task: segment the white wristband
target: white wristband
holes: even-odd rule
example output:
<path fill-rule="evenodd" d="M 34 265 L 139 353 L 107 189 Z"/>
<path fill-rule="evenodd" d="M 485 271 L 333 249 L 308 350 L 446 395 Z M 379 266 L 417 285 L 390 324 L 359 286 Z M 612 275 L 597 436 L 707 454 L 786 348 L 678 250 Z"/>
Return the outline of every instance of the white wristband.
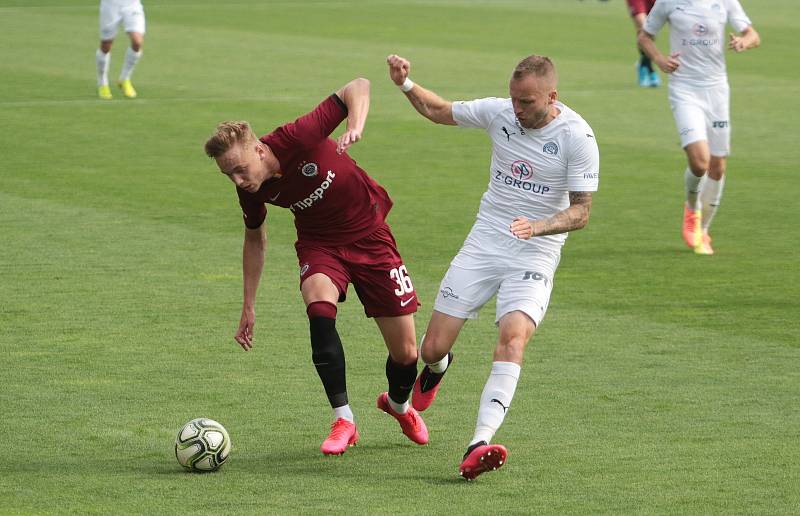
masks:
<path fill-rule="evenodd" d="M 402 85 L 399 86 L 401 90 L 401 91 L 406 92 L 410 91 L 414 86 L 415 84 L 411 79 L 407 77 Z"/>

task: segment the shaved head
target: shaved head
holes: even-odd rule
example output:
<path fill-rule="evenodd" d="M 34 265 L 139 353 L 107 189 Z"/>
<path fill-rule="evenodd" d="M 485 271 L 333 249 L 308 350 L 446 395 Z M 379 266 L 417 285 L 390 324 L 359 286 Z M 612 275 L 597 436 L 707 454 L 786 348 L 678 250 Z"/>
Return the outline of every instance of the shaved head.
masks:
<path fill-rule="evenodd" d="M 554 64 L 548 57 L 536 55 L 531 55 L 519 62 L 512 74 L 512 80 L 521 80 L 528 76 L 533 76 L 539 79 L 548 86 L 553 89 L 557 87 L 558 78 Z"/>

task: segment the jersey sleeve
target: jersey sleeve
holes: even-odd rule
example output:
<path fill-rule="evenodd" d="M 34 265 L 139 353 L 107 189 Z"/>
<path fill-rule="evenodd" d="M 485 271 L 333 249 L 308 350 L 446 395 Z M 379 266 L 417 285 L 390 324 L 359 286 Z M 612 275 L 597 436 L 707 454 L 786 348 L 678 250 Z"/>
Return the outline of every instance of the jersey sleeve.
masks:
<path fill-rule="evenodd" d="M 256 199 L 247 192 L 237 187 L 236 191 L 239 199 L 239 203 L 243 213 L 243 219 L 245 226 L 249 229 L 257 229 L 263 224 L 266 218 L 267 212 L 266 204 Z"/>
<path fill-rule="evenodd" d="M 344 103 L 336 94 L 332 94 L 322 102 L 312 111 L 298 118 L 293 122 L 283 125 L 274 132 L 279 133 L 284 144 L 288 147 L 297 147 L 305 149 L 311 148 L 328 137 L 347 116 L 347 108 Z"/>
<path fill-rule="evenodd" d="M 649 34 L 655 36 L 668 21 L 670 0 L 657 0 L 648 14 L 642 29 Z"/>
<path fill-rule="evenodd" d="M 506 106 L 507 99 L 503 99 L 491 97 L 469 101 L 457 101 L 452 104 L 452 110 L 453 118 L 459 126 L 469 128 L 479 128 L 488 129 L 492 121 L 502 110 Z"/>
<path fill-rule="evenodd" d="M 727 22 L 736 32 L 740 33 L 752 25 L 752 23 L 738 0 L 728 0 L 727 7 L 728 17 Z"/>
<path fill-rule="evenodd" d="M 599 183 L 599 151 L 593 131 L 586 123 L 574 125 L 570 140 L 569 151 L 567 158 L 567 187 L 569 192 L 592 192 L 597 191 Z"/>

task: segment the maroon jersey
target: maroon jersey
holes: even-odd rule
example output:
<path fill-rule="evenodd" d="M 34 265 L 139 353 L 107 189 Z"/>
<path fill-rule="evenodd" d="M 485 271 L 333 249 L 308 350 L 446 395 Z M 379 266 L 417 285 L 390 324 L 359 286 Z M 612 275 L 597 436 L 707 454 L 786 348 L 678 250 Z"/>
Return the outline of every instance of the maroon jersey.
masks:
<path fill-rule="evenodd" d="M 630 15 L 634 16 L 638 14 L 649 14 L 655 4 L 656 0 L 627 0 Z"/>
<path fill-rule="evenodd" d="M 318 245 L 340 245 L 356 241 L 370 234 L 383 224 L 392 202 L 385 190 L 362 170 L 347 153 L 337 154 L 335 141 L 329 138 L 330 133 L 347 117 L 347 108 L 335 93 L 318 105 L 314 110 L 260 138 L 272 151 L 280 163 L 282 176 L 265 181 L 255 194 L 236 187 L 246 226 L 250 229 L 260 227 L 267 215 L 266 203 L 290 209 L 294 213 L 298 243 L 312 243 Z"/>

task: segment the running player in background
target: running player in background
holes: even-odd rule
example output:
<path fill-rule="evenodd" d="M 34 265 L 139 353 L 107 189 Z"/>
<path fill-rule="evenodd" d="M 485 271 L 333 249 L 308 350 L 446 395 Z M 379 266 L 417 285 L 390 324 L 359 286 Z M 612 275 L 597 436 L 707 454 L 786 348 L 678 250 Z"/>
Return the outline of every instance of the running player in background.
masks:
<path fill-rule="evenodd" d="M 599 152 L 592 128 L 575 112 L 558 100 L 556 70 L 549 58 L 535 55 L 525 58 L 514 69 L 509 84 L 509 98 L 486 98 L 463 102 L 450 102 L 409 80 L 410 61 L 393 54 L 387 58 L 391 80 L 400 87 L 416 110 L 434 123 L 484 129 L 493 143 L 488 190 L 483 194 L 476 222 L 442 280 L 427 331 L 421 340 L 420 352 L 426 365 L 414 385 L 412 404 L 420 412 L 430 406 L 453 356 L 451 350 L 460 331 L 468 319 L 475 319 L 483 305 L 497 294 L 495 322 L 499 330 L 491 370 L 480 398 L 476 427 L 460 466 L 460 475 L 469 480 L 503 465 L 508 452 L 504 446 L 490 443 L 510 407 L 520 374 L 524 350 L 545 315 L 561 250 L 569 231 L 583 228 L 588 222 L 593 195 L 599 180 Z"/>
<path fill-rule="evenodd" d="M 360 439 L 346 389 L 345 354 L 336 326 L 337 303 L 345 300 L 348 284 L 352 283 L 368 318 L 374 318 L 389 351 L 385 368 L 389 391 L 378 395 L 377 407 L 397 420 L 404 434 L 417 444 L 427 444 L 428 432 L 422 419 L 408 402 L 417 372 L 417 351 L 413 313 L 417 311 L 418 301 L 408 272 L 397 250 L 395 240 L 385 219 L 393 204 L 385 190 L 361 169 L 345 150 L 361 139 L 369 107 L 369 80 L 355 79 L 320 103 L 314 110 L 260 138 L 256 138 L 248 122 L 222 122 L 205 145 L 206 155 L 214 158 L 222 173 L 234 183 L 244 217 L 243 275 L 244 285 L 242 314 L 235 339 L 245 351 L 252 349 L 255 320 L 255 301 L 265 257 L 267 203 L 289 209 L 294 215 L 298 239 L 295 245 L 299 263 L 300 289 L 309 319 L 312 359 L 333 410 L 333 420 L 330 433 L 320 447 L 325 455 L 340 455 Z M 335 141 L 328 136 L 346 118 L 347 130 Z"/>
<path fill-rule="evenodd" d="M 134 98 L 138 95 L 131 82 L 131 76 L 136 65 L 141 57 L 145 31 L 145 15 L 141 0 L 100 0 L 100 45 L 96 53 L 96 59 L 98 95 L 101 99 L 108 100 L 113 98 L 109 87 L 108 73 L 110 62 L 110 51 L 121 22 L 130 39 L 130 47 L 127 48 L 122 69 L 117 84 L 125 97 Z"/>
<path fill-rule="evenodd" d="M 738 34 L 730 33 L 727 46 L 731 51 L 740 52 L 759 46 L 760 38 L 738 0 L 657 0 L 638 36 L 639 46 L 663 72 L 669 74 L 669 101 L 688 163 L 684 174 L 686 198 L 682 231 L 684 242 L 698 254 L 707 255 L 714 254 L 709 229 L 721 201 L 725 177 L 727 157 L 730 152 L 729 88 L 725 60 L 725 28 L 728 23 Z M 666 22 L 670 25 L 670 56 L 663 55 L 655 45 L 654 38 Z"/>
<path fill-rule="evenodd" d="M 644 87 L 659 87 L 661 83 L 660 78 L 656 70 L 653 69 L 650 58 L 639 48 L 637 43 L 637 48 L 640 54 L 640 57 L 637 63 L 637 73 L 639 86 Z M 627 0 L 628 7 L 631 18 L 635 26 L 637 35 L 642 29 L 647 15 L 652 8 L 656 0 Z"/>

